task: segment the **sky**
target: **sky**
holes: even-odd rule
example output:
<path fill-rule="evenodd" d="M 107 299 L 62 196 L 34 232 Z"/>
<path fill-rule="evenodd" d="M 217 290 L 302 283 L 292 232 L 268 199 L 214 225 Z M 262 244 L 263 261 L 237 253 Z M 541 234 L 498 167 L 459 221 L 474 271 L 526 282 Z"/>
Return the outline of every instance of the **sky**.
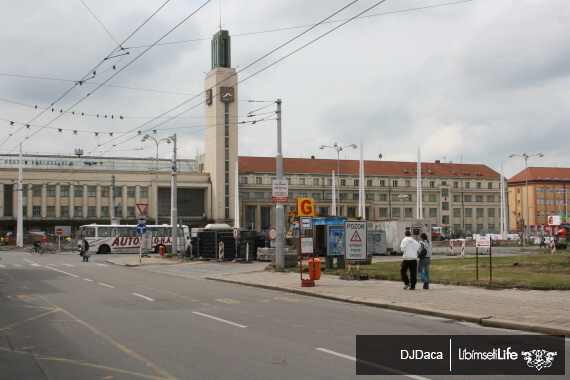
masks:
<path fill-rule="evenodd" d="M 366 160 L 416 161 L 420 150 L 422 163 L 436 161 L 486 165 L 509 178 L 525 169 L 525 159 L 508 154 L 545 154 L 528 158 L 528 167 L 570 167 L 570 2 L 563 0 L 409 0 L 361 1 L 339 0 L 316 1 L 296 0 L 144 0 L 25 0 L 3 1 L 0 16 L 0 131 L 0 154 L 18 154 L 20 142 L 24 153 L 73 155 L 76 149 L 83 149 L 85 155 L 112 157 L 155 157 L 156 143 L 140 140 L 147 132 L 158 140 L 176 134 L 178 139 L 178 158 L 193 159 L 204 152 L 204 78 L 211 69 L 210 39 L 221 28 L 231 33 L 232 65 L 239 72 L 239 156 L 276 156 L 276 100 L 281 98 L 283 157 L 338 159 L 335 149 L 318 149 L 322 145 L 358 145 L 360 149 L 344 148 L 339 158 L 359 160 L 361 146 Z M 161 142 L 159 157 L 172 158 L 172 146 Z"/>

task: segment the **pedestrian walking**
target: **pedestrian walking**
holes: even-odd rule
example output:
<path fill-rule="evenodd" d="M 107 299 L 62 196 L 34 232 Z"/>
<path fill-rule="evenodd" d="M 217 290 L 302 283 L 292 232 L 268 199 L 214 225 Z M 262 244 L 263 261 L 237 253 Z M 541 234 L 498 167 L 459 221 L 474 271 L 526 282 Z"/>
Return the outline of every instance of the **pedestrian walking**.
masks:
<path fill-rule="evenodd" d="M 87 241 L 85 236 L 83 236 L 82 239 L 80 251 L 80 255 L 81 255 L 83 259 L 82 261 L 84 262 L 88 262 L 91 254 L 89 252 L 89 244 Z"/>
<path fill-rule="evenodd" d="M 400 248 L 403 253 L 403 259 L 401 267 L 401 276 L 404 283 L 404 289 L 415 290 L 415 286 L 417 281 L 417 261 L 418 255 L 419 245 L 417 241 L 411 237 L 410 231 L 409 230 L 405 232 L 405 236 L 401 242 Z M 410 274 L 409 279 L 407 272 L 409 270 Z"/>
<path fill-rule="evenodd" d="M 540 240 L 539 247 L 540 248 L 546 248 L 546 246 L 545 237 L 543 236 L 542 235 Z"/>
<path fill-rule="evenodd" d="M 430 279 L 430 268 L 432 252 L 432 247 L 431 243 L 428 239 L 427 234 L 423 233 L 419 236 L 421 236 L 422 241 L 420 241 L 419 256 L 418 273 L 423 283 L 423 289 L 429 289 Z"/>

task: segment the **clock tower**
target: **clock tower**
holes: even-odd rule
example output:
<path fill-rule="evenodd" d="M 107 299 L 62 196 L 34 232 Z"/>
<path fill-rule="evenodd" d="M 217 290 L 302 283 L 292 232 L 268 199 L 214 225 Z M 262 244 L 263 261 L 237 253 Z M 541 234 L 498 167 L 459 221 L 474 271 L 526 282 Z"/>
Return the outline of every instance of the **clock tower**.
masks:
<path fill-rule="evenodd" d="M 236 164 L 238 160 L 238 91 L 236 70 L 231 67 L 231 41 L 228 31 L 221 30 L 213 36 L 211 44 L 211 58 L 212 69 L 205 77 L 205 102 L 204 123 L 205 153 L 203 159 L 203 171 L 209 173 L 212 187 L 211 196 L 211 212 L 211 218 L 218 222 L 233 222 L 234 216 L 236 172 Z"/>

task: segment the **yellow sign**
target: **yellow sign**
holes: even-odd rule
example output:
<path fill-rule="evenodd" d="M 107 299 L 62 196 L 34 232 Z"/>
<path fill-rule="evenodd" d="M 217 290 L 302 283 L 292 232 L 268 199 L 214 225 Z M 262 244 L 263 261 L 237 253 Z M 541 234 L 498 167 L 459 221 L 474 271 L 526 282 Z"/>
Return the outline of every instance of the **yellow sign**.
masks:
<path fill-rule="evenodd" d="M 297 198 L 296 201 L 297 208 L 297 212 L 298 216 L 314 216 L 315 214 L 314 198 Z"/>

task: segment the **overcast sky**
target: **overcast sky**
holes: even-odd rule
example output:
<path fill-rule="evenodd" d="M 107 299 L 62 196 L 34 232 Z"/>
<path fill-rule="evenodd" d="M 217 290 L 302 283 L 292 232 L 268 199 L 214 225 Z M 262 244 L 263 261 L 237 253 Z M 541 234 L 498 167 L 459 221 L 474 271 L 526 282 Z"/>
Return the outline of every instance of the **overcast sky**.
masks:
<path fill-rule="evenodd" d="M 570 3 L 566 0 L 386 0 L 348 23 L 341 24 L 379 2 L 364 0 L 356 1 L 258 0 L 172 0 L 150 18 L 167 0 L 38 0 L 4 1 L 0 15 L 0 124 L 2 128 L 0 154 L 17 153 L 22 140 L 24 153 L 69 154 L 80 148 L 88 155 L 148 157 L 156 155 L 155 143 L 141 142 L 138 131 L 162 138 L 177 133 L 180 158 L 194 158 L 203 153 L 204 99 L 203 94 L 205 74 L 211 70 L 210 40 L 221 27 L 232 35 L 232 64 L 239 72 L 239 121 L 254 122 L 239 125 L 239 156 L 276 156 L 275 99 L 282 99 L 283 157 L 337 158 L 334 149 L 319 150 L 320 145 L 364 144 L 364 159 L 399 161 L 416 161 L 419 147 L 423 163 L 437 160 L 488 165 L 509 178 L 525 168 L 522 157 L 508 158 L 509 153 L 545 154 L 528 160 L 529 166 L 570 167 Z M 359 150 L 344 149 L 340 158 L 359 159 Z M 170 158 L 172 146 L 160 144 L 160 157 Z M 328 22 L 309 29 L 332 15 Z"/>

